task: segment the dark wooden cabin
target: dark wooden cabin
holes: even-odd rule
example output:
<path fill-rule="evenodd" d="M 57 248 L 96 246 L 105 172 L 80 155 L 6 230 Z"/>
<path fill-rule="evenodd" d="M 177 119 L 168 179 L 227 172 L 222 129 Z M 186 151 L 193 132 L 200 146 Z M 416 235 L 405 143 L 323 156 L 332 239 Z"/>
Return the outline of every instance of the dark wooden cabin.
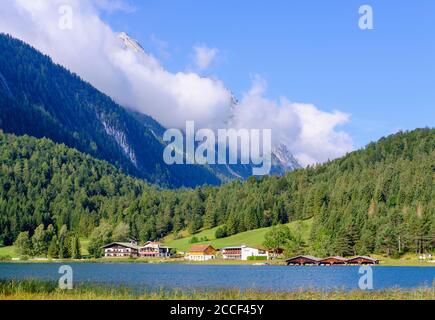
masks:
<path fill-rule="evenodd" d="M 320 260 L 319 264 L 322 265 L 343 265 L 347 264 L 348 259 L 338 256 L 333 256 L 335 257 L 330 257 Z"/>
<path fill-rule="evenodd" d="M 358 256 L 347 260 L 347 264 L 350 265 L 375 265 L 379 264 L 380 261 L 377 259 L 366 256 Z"/>
<path fill-rule="evenodd" d="M 316 257 L 304 255 L 300 255 L 286 260 L 286 264 L 290 266 L 291 265 L 298 265 L 302 266 L 307 265 L 318 265 L 321 260 L 321 259 Z"/>

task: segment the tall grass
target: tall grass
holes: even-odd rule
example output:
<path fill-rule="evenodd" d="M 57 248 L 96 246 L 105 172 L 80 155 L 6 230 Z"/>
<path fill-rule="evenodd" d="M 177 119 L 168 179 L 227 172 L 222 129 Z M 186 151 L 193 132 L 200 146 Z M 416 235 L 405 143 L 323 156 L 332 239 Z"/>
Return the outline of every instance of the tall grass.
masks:
<path fill-rule="evenodd" d="M 433 288 L 422 288 L 411 290 L 395 289 L 380 291 L 341 291 L 341 290 L 329 292 L 324 291 L 304 290 L 289 292 L 265 292 L 253 290 L 224 289 L 222 290 L 186 290 L 168 289 L 147 290 L 139 291 L 124 287 L 112 287 L 95 284 L 81 284 L 77 286 L 72 290 L 60 290 L 56 282 L 29 279 L 27 280 L 0 280 L 0 300 L 122 300 L 435 300 L 435 283 Z"/>

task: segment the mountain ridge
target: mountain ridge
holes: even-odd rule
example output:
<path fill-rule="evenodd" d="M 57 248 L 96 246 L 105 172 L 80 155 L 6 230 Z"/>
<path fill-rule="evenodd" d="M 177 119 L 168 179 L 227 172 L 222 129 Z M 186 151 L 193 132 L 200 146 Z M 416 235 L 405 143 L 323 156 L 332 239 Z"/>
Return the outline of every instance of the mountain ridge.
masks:
<path fill-rule="evenodd" d="M 290 171 L 301 168 L 301 166 L 293 155 L 284 144 L 280 144 L 272 149 L 272 165 L 271 174 L 276 174 L 281 175 L 288 171 Z M 251 176 L 252 165 L 243 165 L 239 164 L 237 165 L 209 165 L 211 169 L 216 171 L 218 175 L 220 174 L 224 176 L 224 180 L 230 180 L 235 177 L 241 179 L 245 179 Z M 125 32 L 118 33 L 118 38 L 123 42 L 125 50 L 132 50 L 135 54 L 149 56 L 142 45 L 135 39 L 131 37 Z M 239 101 L 231 90 L 227 89 L 231 96 L 232 105 L 231 109 L 234 110 L 238 106 Z M 229 122 L 232 116 L 226 121 Z"/>
<path fill-rule="evenodd" d="M 174 188 L 183 187 L 194 187 L 205 184 L 216 185 L 238 178 L 227 170 L 223 172 L 212 166 L 191 165 L 187 166 L 168 166 L 163 160 L 163 151 L 166 145 L 161 139 L 164 129 L 158 122 L 146 115 L 133 115 L 131 111 L 117 104 L 113 99 L 102 93 L 73 73 L 61 66 L 53 63 L 50 57 L 44 55 L 25 43 L 10 36 L 0 34 L 1 59 L 0 64 L 0 91 L 5 92 L 0 98 L 0 128 L 9 133 L 26 134 L 40 138 L 47 137 L 59 143 L 63 143 L 100 159 L 107 160 L 128 174 L 141 178 L 164 187 Z M 241 178 L 246 178 L 252 174 L 247 172 Z"/>

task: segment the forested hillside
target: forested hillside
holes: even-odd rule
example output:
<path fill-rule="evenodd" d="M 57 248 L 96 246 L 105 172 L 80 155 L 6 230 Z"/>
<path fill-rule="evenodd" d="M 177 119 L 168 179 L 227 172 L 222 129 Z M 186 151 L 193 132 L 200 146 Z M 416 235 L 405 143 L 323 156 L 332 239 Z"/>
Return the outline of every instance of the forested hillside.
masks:
<path fill-rule="evenodd" d="M 166 165 L 162 156 L 165 145 L 154 135 L 163 129 L 158 123 L 146 115 L 142 115 L 140 121 L 125 109 L 87 83 L 61 66 L 53 63 L 51 59 L 23 42 L 0 33 L 0 128 L 5 132 L 20 135 L 26 134 L 40 138 L 49 138 L 58 143 L 63 143 L 102 160 L 106 160 L 127 174 L 142 178 L 152 183 L 167 187 L 193 187 L 205 184 L 220 185 L 220 179 L 206 167 L 192 166 L 175 167 Z"/>
<path fill-rule="evenodd" d="M 336 254 L 358 254 L 378 252 L 393 255 L 409 251 L 418 252 L 435 247 L 435 129 L 419 129 L 411 132 L 399 133 L 369 145 L 364 149 L 322 165 L 289 173 L 282 177 L 251 178 L 244 183 L 237 181 L 224 186 L 179 190 L 160 190 L 143 182 L 124 175 L 109 164 L 48 140 L 0 134 L 0 234 L 4 244 L 11 244 L 21 231 L 33 231 L 42 223 L 46 226 L 52 224 L 57 231 L 64 225 L 80 236 L 90 236 L 98 225 L 114 227 L 125 221 L 131 235 L 143 241 L 157 239 L 169 233 L 188 229 L 192 234 L 203 228 L 222 226 L 221 236 L 228 235 L 290 221 L 314 217 L 310 252 L 321 255 Z"/>
<path fill-rule="evenodd" d="M 217 224 L 225 223 L 228 235 L 273 224 L 314 217 L 314 223 L 311 239 L 312 247 L 310 252 L 323 256 L 334 254 L 348 255 L 378 252 L 392 255 L 409 251 L 421 252 L 435 246 L 435 129 L 419 129 L 412 132 L 400 133 L 370 144 L 366 148 L 326 164 L 289 173 L 284 178 L 268 177 L 259 182 L 251 178 L 246 184 L 234 183 L 219 189 L 211 202 L 210 208 L 215 208 L 205 214 L 205 224 L 215 225 L 213 217 L 217 217 Z"/>
<path fill-rule="evenodd" d="M 106 160 L 125 173 L 137 177 L 166 188 L 193 187 L 204 185 L 216 185 L 236 179 L 243 179 L 252 175 L 252 165 L 210 165 L 168 166 L 163 159 L 163 151 L 167 144 L 162 140 L 165 128 L 149 116 L 128 110 L 117 104 L 112 99 L 61 66 L 54 64 L 51 59 L 23 42 L 0 33 L 0 127 L 4 132 L 20 135 L 25 134 L 40 138 L 46 137 L 58 143 L 62 143 L 101 160 Z M 280 161 L 274 153 L 272 159 L 272 174 L 281 174 L 299 166 L 291 154 L 284 154 L 293 161 Z"/>

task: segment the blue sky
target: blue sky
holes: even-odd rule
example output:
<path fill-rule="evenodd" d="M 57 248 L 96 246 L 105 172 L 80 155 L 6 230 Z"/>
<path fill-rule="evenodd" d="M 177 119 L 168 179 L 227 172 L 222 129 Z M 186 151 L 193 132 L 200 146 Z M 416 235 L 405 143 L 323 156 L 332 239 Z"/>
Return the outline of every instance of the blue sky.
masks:
<path fill-rule="evenodd" d="M 435 1 L 429 0 L 367 1 L 343 0 L 313 1 L 271 1 L 255 0 L 247 1 L 213 0 L 202 1 L 190 0 L 177 1 L 161 0 L 127 1 L 136 9 L 132 12 L 118 11 L 104 14 L 103 18 L 117 31 L 125 31 L 142 43 L 146 50 L 155 55 L 168 70 L 174 72 L 187 70 L 192 67 L 193 46 L 202 45 L 218 49 L 219 53 L 211 67 L 201 74 L 221 79 L 238 97 L 250 88 L 252 75 L 259 74 L 268 82 L 267 98 L 275 99 L 284 96 L 293 102 L 313 103 L 322 110 L 329 111 L 337 109 L 351 114 L 351 120 L 344 128 L 353 137 L 356 147 L 361 147 L 370 141 L 399 130 L 435 125 Z M 358 26 L 359 15 L 358 10 L 362 4 L 372 5 L 374 12 L 374 30 L 360 30 Z"/>

